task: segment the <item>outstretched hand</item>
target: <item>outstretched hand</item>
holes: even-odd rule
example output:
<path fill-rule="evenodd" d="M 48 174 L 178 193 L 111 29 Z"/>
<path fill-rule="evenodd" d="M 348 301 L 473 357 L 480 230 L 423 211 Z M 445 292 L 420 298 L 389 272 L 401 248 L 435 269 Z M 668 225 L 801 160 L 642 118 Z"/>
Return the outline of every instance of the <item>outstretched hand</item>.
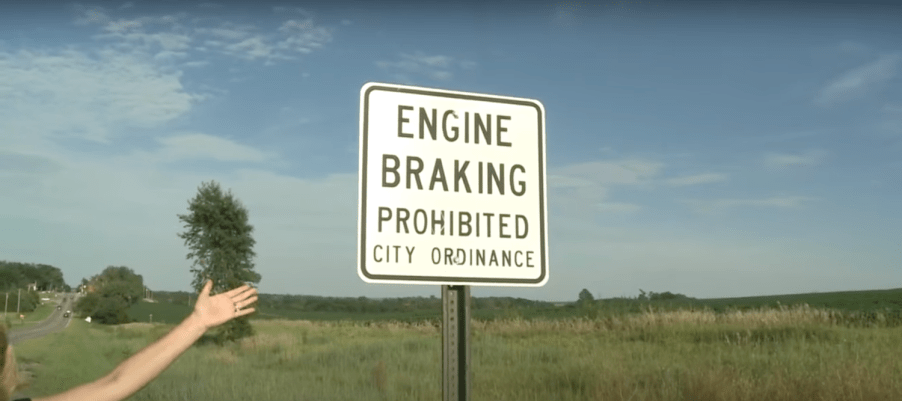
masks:
<path fill-rule="evenodd" d="M 209 293 L 212 287 L 212 280 L 207 280 L 197 299 L 193 313 L 206 330 L 222 324 L 233 318 L 247 315 L 254 312 L 256 308 L 243 309 L 244 307 L 257 301 L 257 290 L 247 285 L 242 286 L 214 296 L 210 296 Z"/>

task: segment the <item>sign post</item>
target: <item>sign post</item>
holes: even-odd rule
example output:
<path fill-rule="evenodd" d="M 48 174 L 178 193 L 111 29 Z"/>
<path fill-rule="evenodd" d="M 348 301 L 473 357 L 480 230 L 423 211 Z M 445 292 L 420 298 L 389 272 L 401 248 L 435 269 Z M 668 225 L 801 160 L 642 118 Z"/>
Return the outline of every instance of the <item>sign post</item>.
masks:
<path fill-rule="evenodd" d="M 357 274 L 367 283 L 441 285 L 443 312 L 443 393 L 445 401 L 470 399 L 470 285 L 542 287 L 549 278 L 548 263 L 545 131 L 545 108 L 538 100 L 380 83 L 367 83 L 361 88 Z"/>
<path fill-rule="evenodd" d="M 456 286 L 442 285 L 443 320 L 442 332 L 443 346 L 443 401 L 471 400 L 471 382 L 472 376 L 469 368 L 471 359 L 470 345 L 470 286 Z"/>

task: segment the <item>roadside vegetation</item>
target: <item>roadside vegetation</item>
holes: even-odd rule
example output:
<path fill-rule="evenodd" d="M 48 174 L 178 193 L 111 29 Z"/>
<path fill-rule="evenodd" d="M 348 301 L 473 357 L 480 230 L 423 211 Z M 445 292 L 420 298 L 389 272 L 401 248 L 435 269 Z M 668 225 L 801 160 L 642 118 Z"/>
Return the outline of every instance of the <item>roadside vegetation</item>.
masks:
<path fill-rule="evenodd" d="M 799 305 L 716 312 L 711 309 L 668 310 L 651 306 L 638 313 L 617 314 L 603 311 L 594 317 L 534 318 L 505 318 L 473 321 L 473 396 L 477 399 L 508 400 L 801 400 L 857 400 L 902 399 L 902 327 L 879 313 L 872 322 L 849 320 L 850 313 Z M 130 399 L 137 400 L 221 399 L 344 400 L 435 399 L 441 396 L 441 327 L 430 322 L 364 321 L 304 321 L 253 319 L 255 335 L 222 346 L 196 344 L 157 379 Z M 33 396 L 47 395 L 101 376 L 130 355 L 170 330 L 172 325 L 139 323 L 108 327 L 75 320 L 67 331 L 20 344 L 19 356 L 32 370 L 33 384 L 26 394 Z"/>

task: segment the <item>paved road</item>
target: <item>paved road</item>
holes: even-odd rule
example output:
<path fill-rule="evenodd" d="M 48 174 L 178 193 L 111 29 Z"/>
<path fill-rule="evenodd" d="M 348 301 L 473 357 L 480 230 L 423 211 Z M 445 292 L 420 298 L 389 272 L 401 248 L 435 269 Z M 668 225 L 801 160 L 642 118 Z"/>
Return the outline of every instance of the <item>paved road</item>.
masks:
<path fill-rule="evenodd" d="M 67 310 L 72 310 L 76 299 L 76 294 L 72 293 L 68 293 L 62 296 L 70 300 L 60 303 L 61 310 L 54 310 L 50 316 L 44 320 L 26 328 L 14 329 L 8 333 L 9 343 L 14 344 L 27 340 L 41 337 L 45 335 L 60 331 L 66 328 L 73 317 L 71 315 L 67 318 L 62 317 Z"/>

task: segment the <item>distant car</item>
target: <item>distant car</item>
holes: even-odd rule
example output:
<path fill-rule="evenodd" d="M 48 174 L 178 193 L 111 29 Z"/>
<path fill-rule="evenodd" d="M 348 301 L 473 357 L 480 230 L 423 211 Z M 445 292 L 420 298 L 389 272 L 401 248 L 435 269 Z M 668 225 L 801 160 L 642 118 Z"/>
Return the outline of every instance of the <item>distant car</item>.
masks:
<path fill-rule="evenodd" d="M 69 313 L 70 312 L 65 313 L 63 316 L 64 318 L 68 318 L 70 314 Z"/>
<path fill-rule="evenodd" d="M 61 306 L 57 306 L 57 310 L 61 310 Z"/>

